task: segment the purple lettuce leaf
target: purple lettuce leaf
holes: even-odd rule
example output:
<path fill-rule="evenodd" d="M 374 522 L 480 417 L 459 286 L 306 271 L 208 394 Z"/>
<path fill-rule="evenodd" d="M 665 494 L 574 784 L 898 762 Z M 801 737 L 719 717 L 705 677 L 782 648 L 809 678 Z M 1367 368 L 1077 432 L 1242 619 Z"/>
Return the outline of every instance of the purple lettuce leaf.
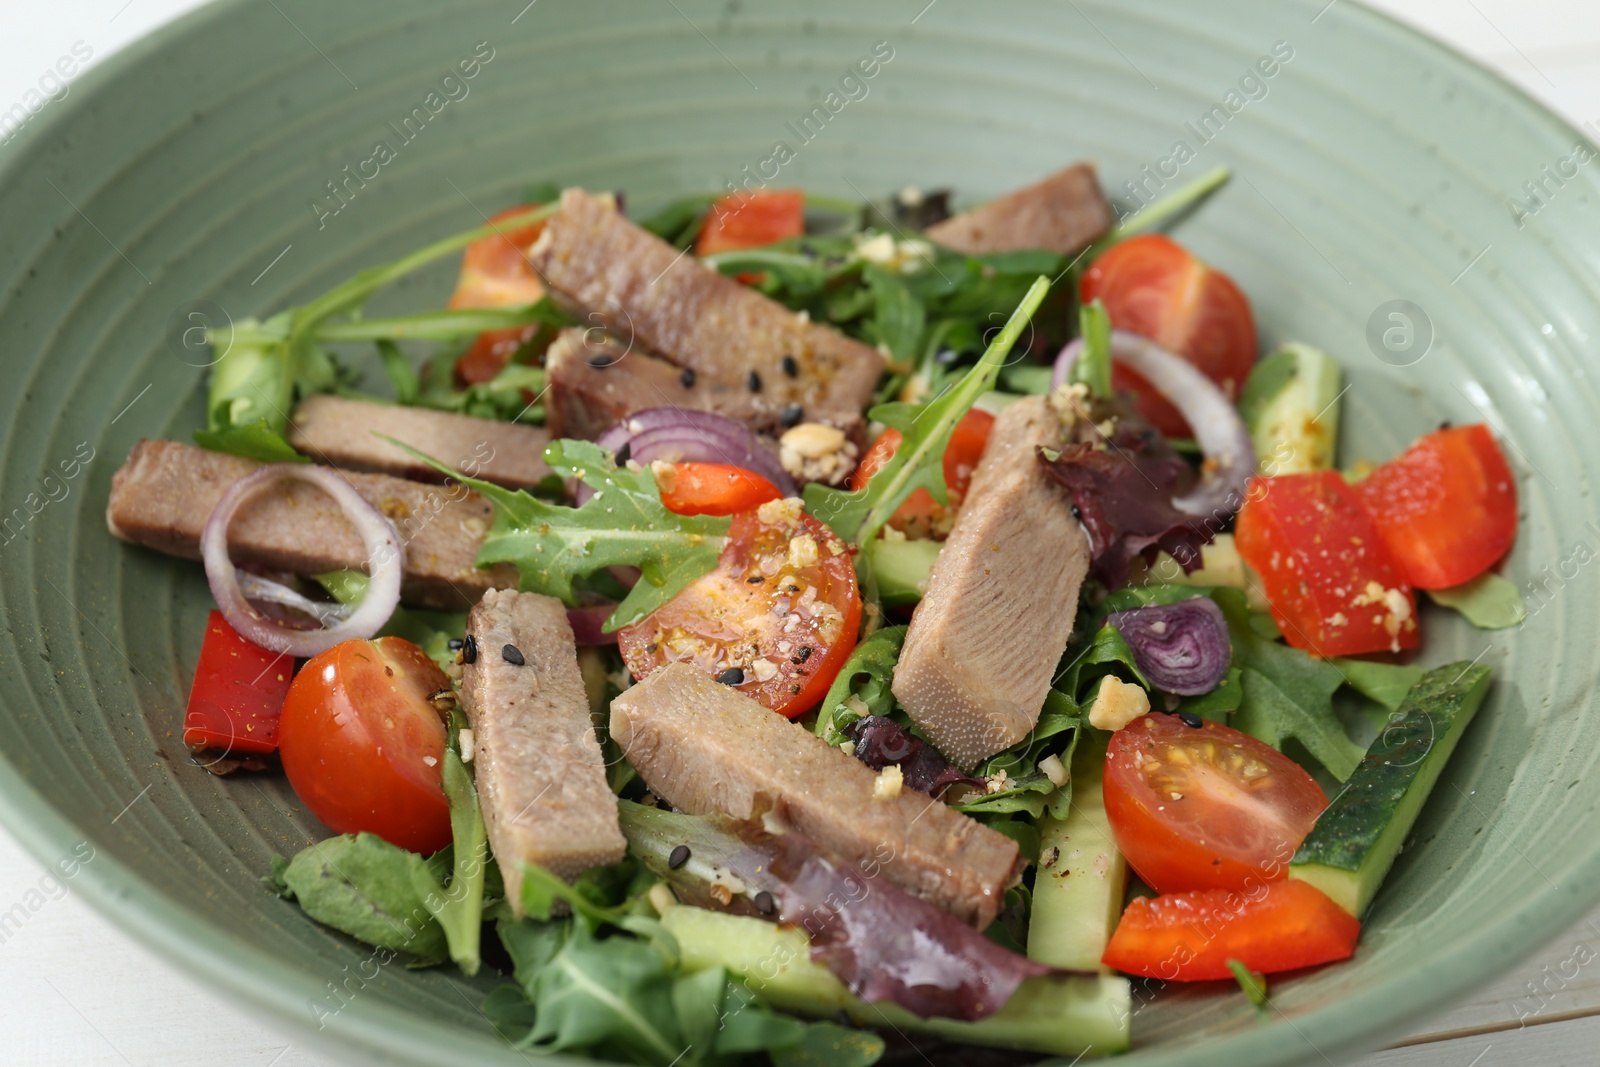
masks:
<path fill-rule="evenodd" d="M 823 964 L 858 997 L 870 1002 L 891 1001 L 923 1018 L 942 1017 L 973 1021 L 997 1012 L 1026 978 L 1052 973 L 1051 967 L 1011 952 L 937 907 L 855 867 L 785 847 L 775 870 L 786 881 L 779 893 L 781 920 L 799 925 L 810 936 L 812 960 Z"/>

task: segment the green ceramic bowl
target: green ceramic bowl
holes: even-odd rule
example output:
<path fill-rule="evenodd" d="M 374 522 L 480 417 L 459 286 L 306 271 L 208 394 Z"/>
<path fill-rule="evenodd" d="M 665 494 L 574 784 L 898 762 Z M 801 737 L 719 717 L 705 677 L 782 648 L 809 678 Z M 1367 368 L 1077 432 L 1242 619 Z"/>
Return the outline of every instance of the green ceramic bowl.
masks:
<path fill-rule="evenodd" d="M 1135 1018 L 1139 1064 L 1276 1064 L 1370 1048 L 1543 944 L 1600 897 L 1596 610 L 1590 562 L 1600 537 L 1585 457 L 1600 454 L 1600 417 L 1588 341 L 1600 332 L 1599 164 L 1572 161 L 1580 134 L 1483 70 L 1356 4 L 1076 0 L 648 4 L 414 0 L 361 4 L 231 0 L 201 10 L 90 70 L 0 151 L 0 434 L 1 735 L 0 806 L 7 824 L 46 863 L 94 849 L 74 887 L 138 938 L 284 1028 L 387 1063 L 520 1063 L 475 1009 L 491 981 L 389 967 L 360 978 L 367 950 L 310 922 L 259 884 L 274 852 L 292 852 L 320 832 L 281 779 L 219 780 L 189 762 L 177 729 L 209 599 L 200 568 L 115 543 L 101 518 L 112 472 L 140 436 L 186 437 L 201 421 L 203 371 L 172 336 L 195 322 L 271 312 L 512 202 L 530 179 L 624 189 L 635 210 L 758 173 L 840 197 L 945 183 L 976 200 L 1089 156 L 1124 205 L 1225 162 L 1238 177 L 1181 229 L 1184 241 L 1237 278 L 1254 303 L 1264 342 L 1304 338 L 1337 354 L 1347 367 L 1346 460 L 1385 457 L 1441 420 L 1490 421 L 1508 443 L 1524 500 L 1524 522 L 1506 573 L 1519 584 L 1548 580 L 1537 611 L 1521 630 L 1491 635 L 1430 616 L 1425 660 L 1483 657 L 1498 680 L 1377 902 L 1354 961 L 1277 983 L 1269 1019 L 1211 988 L 1158 999 Z M 824 122 L 800 122 L 879 41 L 893 56 Z M 389 307 L 437 304 L 449 289 L 445 268 L 385 297 Z M 477 51 L 475 77 L 444 81 Z M 1406 300 L 1410 324 L 1387 316 Z"/>

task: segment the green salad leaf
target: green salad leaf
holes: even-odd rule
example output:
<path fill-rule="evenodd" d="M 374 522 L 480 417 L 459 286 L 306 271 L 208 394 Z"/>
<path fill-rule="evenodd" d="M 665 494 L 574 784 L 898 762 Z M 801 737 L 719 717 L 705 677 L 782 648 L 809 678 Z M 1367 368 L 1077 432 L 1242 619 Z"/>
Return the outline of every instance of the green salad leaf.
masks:
<path fill-rule="evenodd" d="M 1445 589 L 1428 590 L 1427 595 L 1438 604 L 1456 610 L 1473 625 L 1481 629 L 1494 630 L 1516 627 L 1527 618 L 1528 613 L 1522 592 L 1514 583 L 1490 570 L 1463 584 Z"/>
<path fill-rule="evenodd" d="M 842 739 L 841 731 L 852 722 L 869 715 L 888 715 L 896 704 L 891 689 L 894 671 L 909 627 L 901 625 L 878 630 L 859 643 L 838 673 L 819 707 L 814 733 L 831 744 L 838 744 Z M 867 709 L 863 712 L 848 703 L 853 696 Z"/>
<path fill-rule="evenodd" d="M 603 625 L 606 633 L 638 621 L 715 567 L 731 520 L 726 517 L 677 515 L 666 508 L 649 468 L 617 467 L 611 454 L 595 443 L 558 438 L 545 449 L 545 461 L 558 476 L 580 480 L 596 491 L 581 507 L 568 507 L 464 475 L 393 438 L 383 438 L 485 496 L 495 507 L 495 520 L 476 557 L 479 567 L 508 561 L 518 566 L 520 589 L 555 596 L 570 605 L 576 604 L 575 580 L 612 565 L 638 566 L 642 576 Z"/>
<path fill-rule="evenodd" d="M 378 948 L 405 951 L 424 961 L 437 962 L 449 957 L 446 933 L 430 912 L 415 880 L 419 871 L 425 872 L 425 860 L 415 853 L 403 850 L 370 833 L 340 835 L 314 844 L 298 852 L 282 871 L 280 884 L 310 917 Z"/>
<path fill-rule="evenodd" d="M 850 492 L 815 483 L 805 486 L 804 497 L 809 512 L 830 526 L 844 541 L 864 544 L 871 541 L 903 501 L 919 488 L 926 488 L 937 502 L 949 501 L 942 466 L 943 455 L 953 429 L 980 395 L 991 390 L 1008 353 L 1050 289 L 1047 278 L 1037 278 L 1002 330 L 996 336 L 978 362 L 949 389 L 925 404 L 889 403 L 874 408 L 869 416 L 902 433 L 901 446 L 859 492 Z"/>

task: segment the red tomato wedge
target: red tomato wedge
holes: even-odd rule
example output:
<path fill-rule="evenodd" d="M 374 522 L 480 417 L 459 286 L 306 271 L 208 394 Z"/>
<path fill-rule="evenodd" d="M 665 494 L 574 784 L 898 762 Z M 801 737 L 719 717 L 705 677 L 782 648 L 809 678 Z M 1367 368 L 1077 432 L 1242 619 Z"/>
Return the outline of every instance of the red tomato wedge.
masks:
<path fill-rule="evenodd" d="M 1276 973 L 1347 958 L 1353 953 L 1359 934 L 1359 923 L 1322 892 L 1304 881 L 1290 879 L 1271 883 L 1257 883 L 1247 892 L 1213 889 L 1131 900 L 1109 942 L 1101 962 L 1122 972 L 1165 980 L 1208 980 L 1232 978 L 1226 961 L 1236 959 L 1257 973 Z"/>
<path fill-rule="evenodd" d="M 221 749 L 233 753 L 265 753 L 277 750 L 280 716 L 293 674 L 294 658 L 259 647 L 240 636 L 218 610 L 210 611 L 185 716 L 183 742 L 191 748 Z"/>
<path fill-rule="evenodd" d="M 1165 235 L 1147 234 L 1121 241 L 1094 260 L 1082 276 L 1079 290 L 1084 303 L 1101 298 L 1114 327 L 1142 335 L 1193 363 L 1232 399 L 1237 397 L 1257 357 L 1257 334 L 1249 301 L 1231 278 L 1200 261 Z M 1181 414 L 1134 371 L 1114 365 L 1113 387 L 1138 392 L 1138 409 L 1152 424 L 1169 436 L 1191 436 L 1191 432 Z"/>
<path fill-rule="evenodd" d="M 524 305 L 539 301 L 545 291 L 526 254 L 545 227 L 542 221 L 474 241 L 465 249 L 457 285 L 447 307 L 454 308 L 480 308 Z M 489 381 L 505 367 L 519 346 L 537 334 L 538 325 L 483 332 L 457 361 L 455 370 L 458 381 L 465 386 Z M 491 223 L 527 211 L 534 205 L 523 205 L 504 210 L 491 218 Z"/>
<path fill-rule="evenodd" d="M 1161 893 L 1203 889 L 1237 889 L 1286 877 L 1289 860 L 1328 802 L 1322 790 L 1304 769 L 1267 744 L 1225 725 L 1208 721 L 1198 728 L 1184 725 L 1175 715 L 1147 714 L 1113 735 L 1107 753 L 1103 799 L 1118 847 L 1144 882 Z"/>
<path fill-rule="evenodd" d="M 442 790 L 442 762 L 446 741 L 445 721 L 428 697 L 450 686 L 448 678 L 419 647 L 398 637 L 346 641 L 310 659 L 292 683 L 283 711 L 279 745 L 283 767 L 295 792 L 310 811 L 337 833 L 371 832 L 400 847 L 425 854 L 435 852 L 452 842 L 448 803 Z"/>
<path fill-rule="evenodd" d="M 1397 567 L 1411 585 L 1426 589 L 1448 588 L 1478 576 L 1507 553 L 1516 535 L 1518 499 L 1514 478 L 1502 451 L 1486 426 L 1476 424 L 1427 433 L 1399 456 L 1376 469 L 1356 487 Z"/>
<path fill-rule="evenodd" d="M 768 501 L 780 498 L 780 492 L 770 481 L 758 474 L 735 465 L 685 462 L 674 464 L 672 474 L 665 478 L 658 477 L 662 500 L 667 509 L 681 515 L 709 515 L 722 516 L 752 509 Z"/>
<path fill-rule="evenodd" d="M 828 527 L 809 516 L 774 505 L 764 522 L 758 509 L 735 514 L 717 569 L 697 580 L 642 621 L 618 631 L 620 650 L 633 677 L 641 680 L 669 662 L 688 661 L 786 717 L 798 717 L 821 701 L 855 644 L 860 624 L 861 606 L 853 565 L 845 545 Z"/>
<path fill-rule="evenodd" d="M 943 471 L 949 493 L 950 508 L 940 507 L 926 489 L 917 489 L 901 504 L 889 521 L 889 525 L 913 537 L 925 538 L 947 530 L 949 517 L 965 497 L 973 472 L 980 461 L 995 420 L 988 412 L 974 408 L 969 410 L 953 430 L 943 458 Z M 860 491 L 897 451 L 903 436 L 898 430 L 887 429 L 872 445 L 859 463 L 849 483 L 851 491 Z"/>
<path fill-rule="evenodd" d="M 804 234 L 804 191 L 799 189 L 766 189 L 728 195 L 717 200 L 711 206 L 696 240 L 695 251 L 698 256 L 755 248 Z"/>
<path fill-rule="evenodd" d="M 1415 648 L 1419 642 L 1415 596 L 1403 573 L 1393 564 L 1377 526 L 1361 500 L 1361 493 L 1336 472 L 1320 471 L 1252 479 L 1236 523 L 1235 540 L 1241 558 L 1260 576 L 1273 616 L 1289 644 L 1324 657 Z"/>

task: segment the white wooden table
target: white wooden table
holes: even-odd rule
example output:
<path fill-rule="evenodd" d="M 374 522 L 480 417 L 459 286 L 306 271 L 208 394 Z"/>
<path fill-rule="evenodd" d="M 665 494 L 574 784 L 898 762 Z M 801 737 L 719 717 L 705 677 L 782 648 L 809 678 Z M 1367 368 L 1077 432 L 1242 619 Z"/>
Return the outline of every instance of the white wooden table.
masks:
<path fill-rule="evenodd" d="M 202 987 L 130 939 L 69 893 L 38 910 L 24 927 L 0 944 L 0 1062 L 33 1065 L 87 1067 L 337 1067 L 337 1061 L 300 1047 Z M 1507 1065 L 1582 1065 L 1600 1062 L 1600 976 L 1570 962 L 1600 955 L 1599 910 L 1534 956 L 1526 966 L 1422 1026 L 1409 1041 L 1364 1060 L 1360 1067 L 1503 1067 Z M 1592 0 L 1368 0 L 1488 64 L 1577 123 L 1600 122 L 1600 4 Z M 203 0 L 52 0 L 47 4 L 0 0 L 0 112 L 6 109 L 78 41 L 92 49 L 94 62 Z M 0 911 L 41 885 L 44 870 L 0 829 Z"/>

